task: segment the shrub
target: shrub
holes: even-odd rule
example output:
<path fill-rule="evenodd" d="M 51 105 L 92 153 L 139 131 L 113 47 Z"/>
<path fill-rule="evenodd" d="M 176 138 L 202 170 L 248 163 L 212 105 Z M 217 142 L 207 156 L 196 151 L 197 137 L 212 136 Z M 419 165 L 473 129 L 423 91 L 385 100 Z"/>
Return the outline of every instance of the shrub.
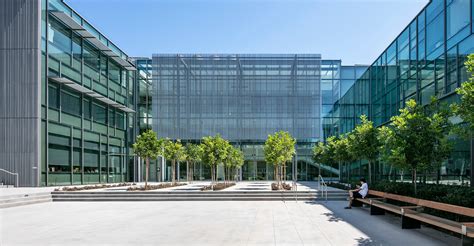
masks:
<path fill-rule="evenodd" d="M 291 184 L 286 183 L 282 183 L 282 190 L 291 190 L 292 187 Z M 271 185 L 271 189 L 274 190 L 279 190 L 278 185 L 278 183 L 272 183 Z"/>
<path fill-rule="evenodd" d="M 128 188 L 127 191 L 140 191 L 153 190 L 166 188 L 178 186 L 186 185 L 186 183 L 174 183 L 176 184 L 170 183 L 163 183 L 161 184 L 156 185 L 138 186 L 133 186 Z"/>
<path fill-rule="evenodd" d="M 212 191 L 212 188 L 215 191 L 222 190 L 224 189 L 235 185 L 235 183 L 216 183 L 218 184 L 214 184 L 213 188 L 212 185 L 205 186 L 201 188 L 201 191 Z"/>
<path fill-rule="evenodd" d="M 88 190 L 97 189 L 110 188 L 117 187 L 128 186 L 131 184 L 127 183 L 120 183 L 118 184 L 101 184 L 82 186 L 73 186 L 58 188 L 57 188 L 53 191 L 75 191 Z"/>

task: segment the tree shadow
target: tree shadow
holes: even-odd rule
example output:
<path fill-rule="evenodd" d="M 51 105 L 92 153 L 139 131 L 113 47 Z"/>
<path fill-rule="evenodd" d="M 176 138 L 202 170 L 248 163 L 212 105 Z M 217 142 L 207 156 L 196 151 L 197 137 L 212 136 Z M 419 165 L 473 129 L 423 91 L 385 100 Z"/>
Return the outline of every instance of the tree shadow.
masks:
<path fill-rule="evenodd" d="M 340 217 L 331 212 L 327 212 L 329 213 L 325 213 L 321 214 L 324 215 L 328 217 L 328 221 L 333 222 L 345 221 Z"/>
<path fill-rule="evenodd" d="M 356 244 L 362 246 L 371 245 L 376 245 L 376 243 L 370 238 L 364 238 L 360 237 L 355 239 L 358 243 Z"/>

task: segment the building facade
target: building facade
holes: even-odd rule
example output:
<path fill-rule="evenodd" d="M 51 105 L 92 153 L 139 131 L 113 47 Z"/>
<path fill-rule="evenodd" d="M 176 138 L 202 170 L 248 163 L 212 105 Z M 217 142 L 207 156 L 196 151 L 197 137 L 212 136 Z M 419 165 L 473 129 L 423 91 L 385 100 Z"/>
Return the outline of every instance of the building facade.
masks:
<path fill-rule="evenodd" d="M 15 177 L 5 171 L 19 174 L 19 186 L 35 186 L 81 184 L 107 182 L 120 182 L 128 180 L 130 162 L 134 162 L 129 148 L 134 139 L 133 127 L 135 107 L 134 100 L 135 66 L 129 61 L 128 56 L 66 4 L 59 0 L 6 0 L 0 2 L 0 28 L 2 32 L 0 68 L 1 83 L 0 138 L 0 183 L 11 183 Z"/>
<path fill-rule="evenodd" d="M 270 55 L 246 54 L 156 54 L 152 60 L 153 93 L 152 100 L 153 129 L 157 132 L 159 137 L 178 139 L 184 142 L 198 142 L 204 137 L 219 134 L 244 151 L 245 163 L 241 171 L 241 179 L 246 180 L 273 180 L 273 166 L 264 162 L 263 145 L 268 135 L 280 130 L 288 131 L 297 141 L 297 156 L 294 161 L 297 166 L 298 180 L 315 180 L 322 171 L 325 176 L 338 177 L 338 169 L 321 164 L 322 170 L 312 160 L 312 146 L 323 139 L 324 132 L 331 132 L 332 124 L 323 124 L 322 118 L 330 111 L 333 104 L 343 95 L 366 68 L 362 66 L 341 66 L 340 60 L 323 60 L 320 55 L 302 54 L 274 54 Z M 196 179 L 210 179 L 210 172 L 206 165 L 198 165 L 195 171 Z M 293 164 L 289 164 L 287 176 L 292 177 Z M 186 177 L 184 167 L 181 176 Z"/>
<path fill-rule="evenodd" d="M 448 104 L 460 100 L 455 91 L 463 81 L 468 81 L 468 75 L 464 65 L 467 55 L 474 53 L 474 36 L 473 21 L 474 1 L 462 0 L 432 0 L 424 8 L 401 33 L 360 77 L 352 87 L 334 105 L 333 109 L 329 115 L 335 119 L 338 130 L 336 134 L 345 133 L 351 131 L 359 121 L 359 115 L 364 114 L 378 126 L 389 124 L 391 117 L 398 114 L 398 110 L 403 107 L 408 100 L 413 99 L 424 105 L 430 102 L 433 96 Z M 447 183 L 464 184 L 474 183 L 472 172 L 474 166 L 473 143 L 459 138 L 453 138 L 454 149 L 450 157 L 437 171 L 421 176 L 429 181 L 438 181 Z M 400 170 L 391 172 L 390 164 L 384 163 L 377 163 L 372 171 L 378 179 L 388 179 L 392 173 L 391 179 L 410 179 L 409 174 Z M 367 163 L 362 162 L 354 164 L 342 171 L 342 177 L 349 177 L 356 178 L 368 175 Z M 453 118 L 453 123 L 460 120 Z"/>

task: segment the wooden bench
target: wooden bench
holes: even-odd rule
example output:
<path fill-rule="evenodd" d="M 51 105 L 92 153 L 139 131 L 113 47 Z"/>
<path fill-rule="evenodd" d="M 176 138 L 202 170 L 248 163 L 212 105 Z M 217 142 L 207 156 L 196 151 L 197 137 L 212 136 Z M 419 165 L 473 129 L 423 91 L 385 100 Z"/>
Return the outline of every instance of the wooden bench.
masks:
<path fill-rule="evenodd" d="M 370 207 L 370 215 L 383 215 L 387 211 L 400 215 L 402 219 L 402 229 L 415 229 L 421 227 L 421 222 L 451 231 L 462 235 L 462 245 L 474 246 L 474 223 L 468 223 L 458 222 L 425 213 L 422 212 L 424 207 L 470 217 L 474 217 L 474 209 L 460 206 L 420 199 L 377 191 L 370 190 L 368 195 L 372 196 L 376 196 L 376 198 L 355 198 L 352 204 L 355 207 L 359 207 L 363 204 L 368 204 Z M 393 200 L 411 204 L 414 206 L 399 206 L 387 203 L 386 200 Z"/>

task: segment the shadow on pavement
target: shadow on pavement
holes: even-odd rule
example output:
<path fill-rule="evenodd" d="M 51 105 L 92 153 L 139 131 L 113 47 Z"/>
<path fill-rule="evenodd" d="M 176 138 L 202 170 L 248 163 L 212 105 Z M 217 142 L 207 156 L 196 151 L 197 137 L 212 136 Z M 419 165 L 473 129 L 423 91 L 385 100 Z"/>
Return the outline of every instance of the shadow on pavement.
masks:
<path fill-rule="evenodd" d="M 336 223 L 345 222 L 367 235 L 367 238 L 353 238 L 357 241 L 357 245 L 441 245 L 460 245 L 460 239 L 430 228 L 423 227 L 420 229 L 405 230 L 401 229 L 401 221 L 399 217 L 388 213 L 384 215 L 376 216 L 371 216 L 367 208 L 361 208 L 343 209 L 348 203 L 343 201 L 332 201 L 324 202 L 308 201 L 307 204 L 317 205 L 325 207 L 329 211 L 319 214 L 325 216 L 327 221 Z"/>

